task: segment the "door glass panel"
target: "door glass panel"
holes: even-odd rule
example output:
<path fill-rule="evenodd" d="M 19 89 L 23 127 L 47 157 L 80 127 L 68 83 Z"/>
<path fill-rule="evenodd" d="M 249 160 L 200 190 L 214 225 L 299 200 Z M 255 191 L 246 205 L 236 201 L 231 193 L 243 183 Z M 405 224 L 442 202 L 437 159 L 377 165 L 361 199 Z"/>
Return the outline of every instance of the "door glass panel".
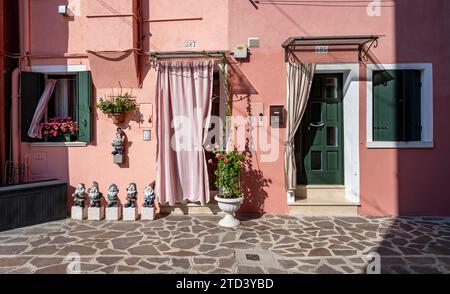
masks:
<path fill-rule="evenodd" d="M 316 77 L 316 78 L 313 79 L 313 81 L 310 94 L 310 98 L 321 98 L 321 94 L 322 90 L 321 87 L 322 87 L 321 83 L 321 79 Z"/>
<path fill-rule="evenodd" d="M 327 127 L 327 146 L 332 146 L 337 147 L 338 145 L 338 128 L 336 127 Z"/>
<path fill-rule="evenodd" d="M 311 106 L 311 122 L 314 123 L 318 123 L 322 122 L 322 103 L 312 103 Z"/>
<path fill-rule="evenodd" d="M 330 99 L 337 99 L 339 96 L 338 85 L 338 83 L 339 85 L 337 76 L 332 78 L 326 78 L 325 81 L 325 98 Z"/>
<path fill-rule="evenodd" d="M 315 171 L 319 171 L 322 170 L 322 152 L 320 151 L 312 151 L 311 154 L 311 169 Z"/>

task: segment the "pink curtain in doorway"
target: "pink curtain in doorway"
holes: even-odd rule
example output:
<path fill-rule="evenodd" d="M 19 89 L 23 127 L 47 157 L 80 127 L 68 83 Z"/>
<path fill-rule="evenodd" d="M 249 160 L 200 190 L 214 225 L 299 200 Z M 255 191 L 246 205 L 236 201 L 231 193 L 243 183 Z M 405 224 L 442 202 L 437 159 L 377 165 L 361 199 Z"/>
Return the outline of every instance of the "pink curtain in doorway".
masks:
<path fill-rule="evenodd" d="M 49 79 L 47 84 L 43 93 L 39 101 L 32 120 L 29 131 L 28 132 L 28 136 L 32 138 L 42 138 L 42 134 L 39 125 L 44 117 L 47 106 L 48 103 L 53 93 L 56 84 L 56 80 Z M 26 101 L 22 101 L 23 104 Z"/>
<path fill-rule="evenodd" d="M 213 82 L 214 61 L 171 61 L 159 63 L 156 98 L 158 148 L 157 157 L 157 165 L 156 192 L 161 203 L 168 203 L 172 205 L 186 199 L 192 202 L 199 202 L 203 205 L 210 201 L 208 173 L 203 145 L 209 128 Z"/>

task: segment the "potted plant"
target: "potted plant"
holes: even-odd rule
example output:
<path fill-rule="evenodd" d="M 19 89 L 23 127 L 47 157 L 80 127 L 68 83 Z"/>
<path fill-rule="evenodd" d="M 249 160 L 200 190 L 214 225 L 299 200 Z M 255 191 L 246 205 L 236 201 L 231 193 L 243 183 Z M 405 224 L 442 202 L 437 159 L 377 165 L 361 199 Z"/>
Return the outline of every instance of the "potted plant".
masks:
<path fill-rule="evenodd" d="M 70 117 L 64 118 L 60 118 L 56 117 L 48 120 L 48 122 L 40 124 L 40 130 L 45 140 L 59 142 L 64 141 L 69 142 L 75 139 L 78 133 L 78 123 L 74 121 Z"/>
<path fill-rule="evenodd" d="M 128 112 L 133 111 L 137 108 L 137 104 L 135 100 L 131 97 L 130 93 L 120 94 L 121 95 L 114 96 L 109 99 L 104 99 L 100 98 L 99 102 L 97 104 L 97 108 L 101 110 L 104 113 L 112 117 L 115 124 L 122 123 L 125 121 L 125 114 Z"/>
<path fill-rule="evenodd" d="M 221 150 L 219 145 L 212 146 L 206 146 L 206 150 L 214 153 L 217 162 L 215 171 L 216 179 L 215 185 L 220 193 L 215 198 L 218 204 L 218 207 L 225 213 L 225 217 L 219 221 L 219 225 L 223 227 L 236 227 L 241 223 L 234 216 L 235 213 L 240 207 L 244 198 L 241 191 L 240 180 L 240 176 L 245 155 L 245 153 L 239 152 L 235 146 L 232 150 Z M 212 159 L 208 162 L 213 163 Z"/>

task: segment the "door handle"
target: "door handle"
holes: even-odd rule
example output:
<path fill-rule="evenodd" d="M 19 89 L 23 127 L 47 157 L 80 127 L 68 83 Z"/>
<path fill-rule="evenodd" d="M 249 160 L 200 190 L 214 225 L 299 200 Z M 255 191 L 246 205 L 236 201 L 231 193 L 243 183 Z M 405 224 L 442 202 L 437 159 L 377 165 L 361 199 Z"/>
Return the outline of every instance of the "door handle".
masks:
<path fill-rule="evenodd" d="M 324 127 L 325 123 L 323 122 L 322 122 L 318 124 L 310 123 L 310 125 L 311 127 L 320 128 Z"/>

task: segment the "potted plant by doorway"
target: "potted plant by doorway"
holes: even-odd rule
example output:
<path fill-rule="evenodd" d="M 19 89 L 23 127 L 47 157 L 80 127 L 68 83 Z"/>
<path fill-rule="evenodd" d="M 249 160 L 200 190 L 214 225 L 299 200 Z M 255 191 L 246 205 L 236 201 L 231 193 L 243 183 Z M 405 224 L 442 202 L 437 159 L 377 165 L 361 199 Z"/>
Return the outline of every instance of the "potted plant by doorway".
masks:
<path fill-rule="evenodd" d="M 225 217 L 219 221 L 219 225 L 223 227 L 236 227 L 241 223 L 234 216 L 235 212 L 240 208 L 244 198 L 241 191 L 240 180 L 240 176 L 245 155 L 245 153 L 241 152 L 235 147 L 231 150 L 221 150 L 219 145 L 215 145 L 214 147 L 207 145 L 206 150 L 214 153 L 216 160 L 210 160 L 210 164 L 212 164 L 216 161 L 216 167 L 215 171 L 216 179 L 215 185 L 220 193 L 215 198 L 218 204 L 218 207 L 225 213 Z"/>
<path fill-rule="evenodd" d="M 136 110 L 137 106 L 136 102 L 129 93 L 119 94 L 121 95 L 111 96 L 108 100 L 107 98 L 103 99 L 101 97 L 97 104 L 97 108 L 101 110 L 104 113 L 113 118 L 113 122 L 116 124 L 122 123 L 125 121 L 125 117 L 126 113 Z"/>

